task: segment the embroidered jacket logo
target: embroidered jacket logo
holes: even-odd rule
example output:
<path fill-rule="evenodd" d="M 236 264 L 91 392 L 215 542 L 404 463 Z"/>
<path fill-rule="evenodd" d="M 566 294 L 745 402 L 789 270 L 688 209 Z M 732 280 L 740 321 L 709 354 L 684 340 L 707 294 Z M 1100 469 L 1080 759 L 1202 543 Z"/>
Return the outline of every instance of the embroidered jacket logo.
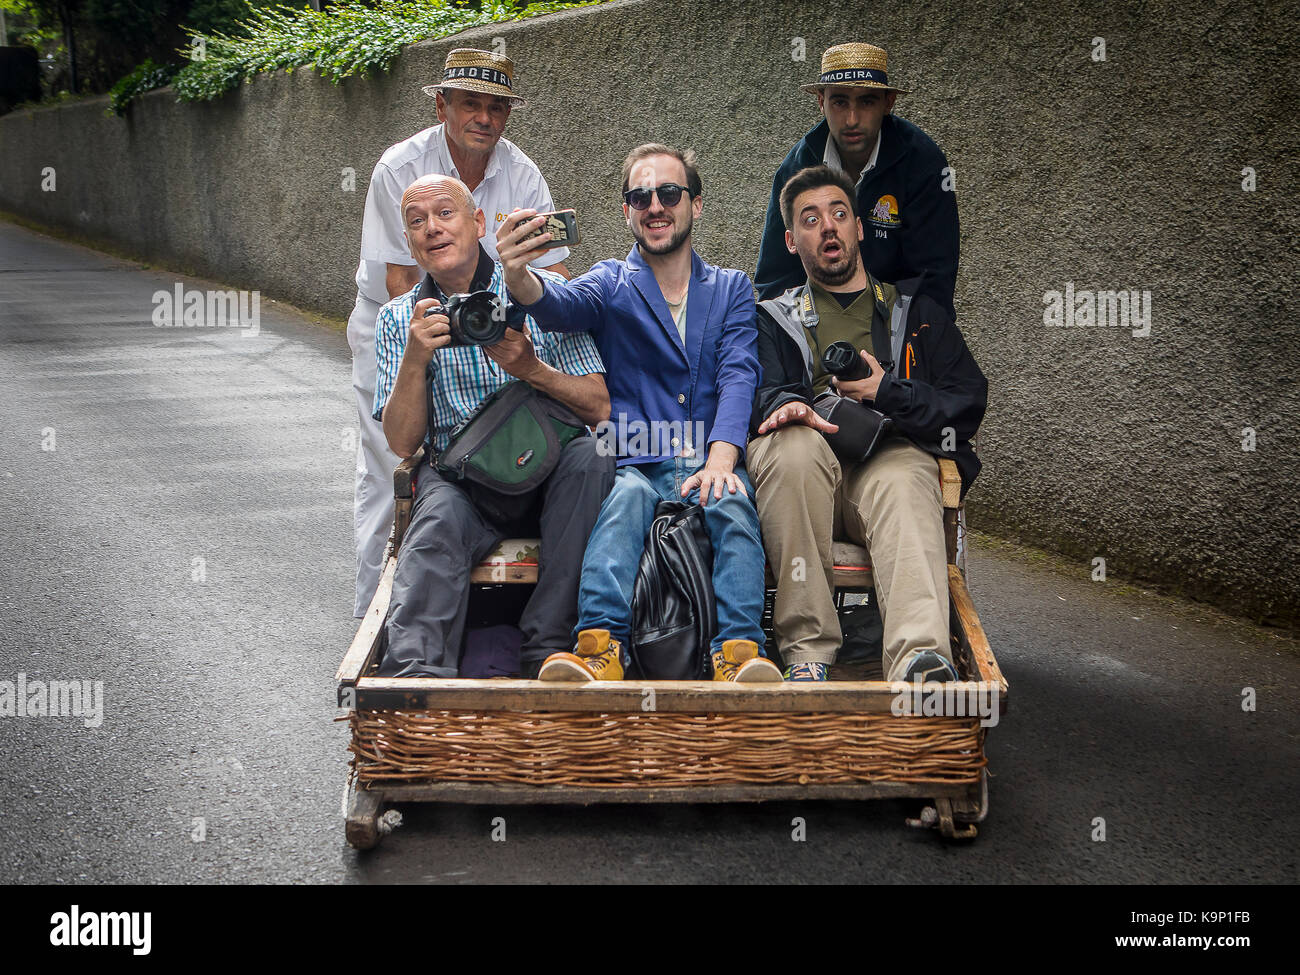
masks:
<path fill-rule="evenodd" d="M 900 222 L 897 199 L 891 195 L 887 194 L 880 197 L 871 211 L 869 218 L 871 224 L 885 228 L 892 228 L 900 226 Z"/>

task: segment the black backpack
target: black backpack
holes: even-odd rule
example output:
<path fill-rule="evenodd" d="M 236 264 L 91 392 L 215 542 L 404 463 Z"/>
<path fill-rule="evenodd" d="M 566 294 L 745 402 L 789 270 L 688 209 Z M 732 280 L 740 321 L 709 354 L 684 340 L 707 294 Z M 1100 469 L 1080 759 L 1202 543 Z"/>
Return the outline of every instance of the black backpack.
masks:
<path fill-rule="evenodd" d="M 713 554 L 702 508 L 676 501 L 658 502 L 636 575 L 632 605 L 631 664 L 628 676 L 643 679 L 687 680 L 708 679 L 710 672 L 708 651 L 717 627 L 712 577 Z"/>

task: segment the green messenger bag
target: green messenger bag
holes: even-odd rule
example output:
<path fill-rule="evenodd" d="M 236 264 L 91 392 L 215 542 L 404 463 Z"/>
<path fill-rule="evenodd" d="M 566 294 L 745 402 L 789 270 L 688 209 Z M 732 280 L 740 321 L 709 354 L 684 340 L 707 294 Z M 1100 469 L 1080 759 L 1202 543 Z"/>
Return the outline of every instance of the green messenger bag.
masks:
<path fill-rule="evenodd" d="M 575 438 L 588 435 L 586 425 L 568 407 L 522 381 L 511 381 L 489 396 L 470 417 L 453 429 L 449 446 L 436 457 L 436 470 L 465 488 L 481 511 L 497 524 L 508 524 L 524 516 L 532 506 L 535 494 L 559 463 L 561 451 Z"/>

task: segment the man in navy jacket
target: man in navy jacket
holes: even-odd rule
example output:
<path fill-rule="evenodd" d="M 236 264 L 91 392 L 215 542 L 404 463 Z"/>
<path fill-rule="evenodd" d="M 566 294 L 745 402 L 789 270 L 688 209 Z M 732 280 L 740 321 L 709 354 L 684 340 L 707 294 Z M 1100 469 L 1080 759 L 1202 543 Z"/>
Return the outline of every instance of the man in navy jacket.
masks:
<path fill-rule="evenodd" d="M 754 304 L 751 283 L 744 272 L 707 265 L 690 247 L 692 226 L 703 210 L 702 189 L 693 153 L 651 143 L 632 150 L 623 165 L 624 214 L 636 243 L 626 260 L 605 260 L 571 282 L 543 281 L 528 269 L 544 239 L 528 237 L 545 223 L 531 208 L 514 212 L 498 230 L 498 249 L 510 295 L 546 330 L 591 332 L 605 364 L 613 421 L 598 432 L 605 449 L 618 456 L 619 472 L 589 541 L 580 586 L 576 652 L 551 655 L 539 673 L 542 680 L 620 680 L 627 664 L 635 576 L 657 502 L 682 499 L 701 504 L 714 554 L 712 580 L 717 609 L 717 631 L 709 651 L 715 680 L 781 681 L 780 671 L 761 654 L 764 560 L 752 490 L 742 461 L 758 374 Z"/>
<path fill-rule="evenodd" d="M 820 163 L 845 172 L 856 186 L 858 211 L 864 223 L 863 257 L 867 270 L 879 281 L 894 282 L 926 274 L 927 289 L 933 298 L 952 312 L 959 251 L 959 230 L 954 178 L 943 152 L 923 130 L 891 113 L 897 95 L 906 91 L 888 84 L 886 52 L 869 44 L 849 43 L 829 48 L 823 56 L 820 80 L 801 89 L 816 94 L 824 118 L 793 147 L 774 177 L 755 278 L 760 299 L 769 299 L 805 282 L 805 273 L 798 258 L 787 250 L 779 203 L 779 192 L 796 172 Z"/>
<path fill-rule="evenodd" d="M 857 244 L 865 228 L 853 208 L 853 185 L 844 172 L 820 165 L 800 171 L 782 190 L 781 203 L 788 247 L 804 267 L 805 282 L 776 298 L 760 302 L 758 313 L 761 382 L 755 398 L 749 456 L 768 559 L 778 577 L 773 624 L 788 680 L 824 680 L 841 646 L 841 633 L 833 597 L 832 542 L 835 531 L 869 549 L 884 628 L 882 669 L 886 680 L 955 680 L 949 640 L 949 607 L 941 495 L 936 456 L 955 459 L 966 491 L 981 467 L 970 443 L 985 413 L 988 384 L 946 309 L 924 292 L 924 278 L 883 285 L 865 271 Z M 861 462 L 836 457 L 824 435 L 839 431 L 814 411 L 813 402 L 827 391 L 867 404 L 892 419 L 896 433 Z M 834 342 L 851 343 L 869 369 L 866 379 L 836 381 L 822 366 L 823 353 Z"/>

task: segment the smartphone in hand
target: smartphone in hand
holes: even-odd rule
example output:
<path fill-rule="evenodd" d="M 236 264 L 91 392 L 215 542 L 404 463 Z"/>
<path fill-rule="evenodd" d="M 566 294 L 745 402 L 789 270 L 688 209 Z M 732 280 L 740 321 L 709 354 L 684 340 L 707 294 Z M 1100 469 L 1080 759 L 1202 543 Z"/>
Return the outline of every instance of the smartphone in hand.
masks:
<path fill-rule="evenodd" d="M 551 249 L 556 247 L 576 245 L 579 241 L 576 217 L 576 212 L 573 208 L 536 214 L 547 218 L 546 223 L 532 233 L 520 239 L 521 242 L 549 234 L 550 240 L 542 249 Z"/>

